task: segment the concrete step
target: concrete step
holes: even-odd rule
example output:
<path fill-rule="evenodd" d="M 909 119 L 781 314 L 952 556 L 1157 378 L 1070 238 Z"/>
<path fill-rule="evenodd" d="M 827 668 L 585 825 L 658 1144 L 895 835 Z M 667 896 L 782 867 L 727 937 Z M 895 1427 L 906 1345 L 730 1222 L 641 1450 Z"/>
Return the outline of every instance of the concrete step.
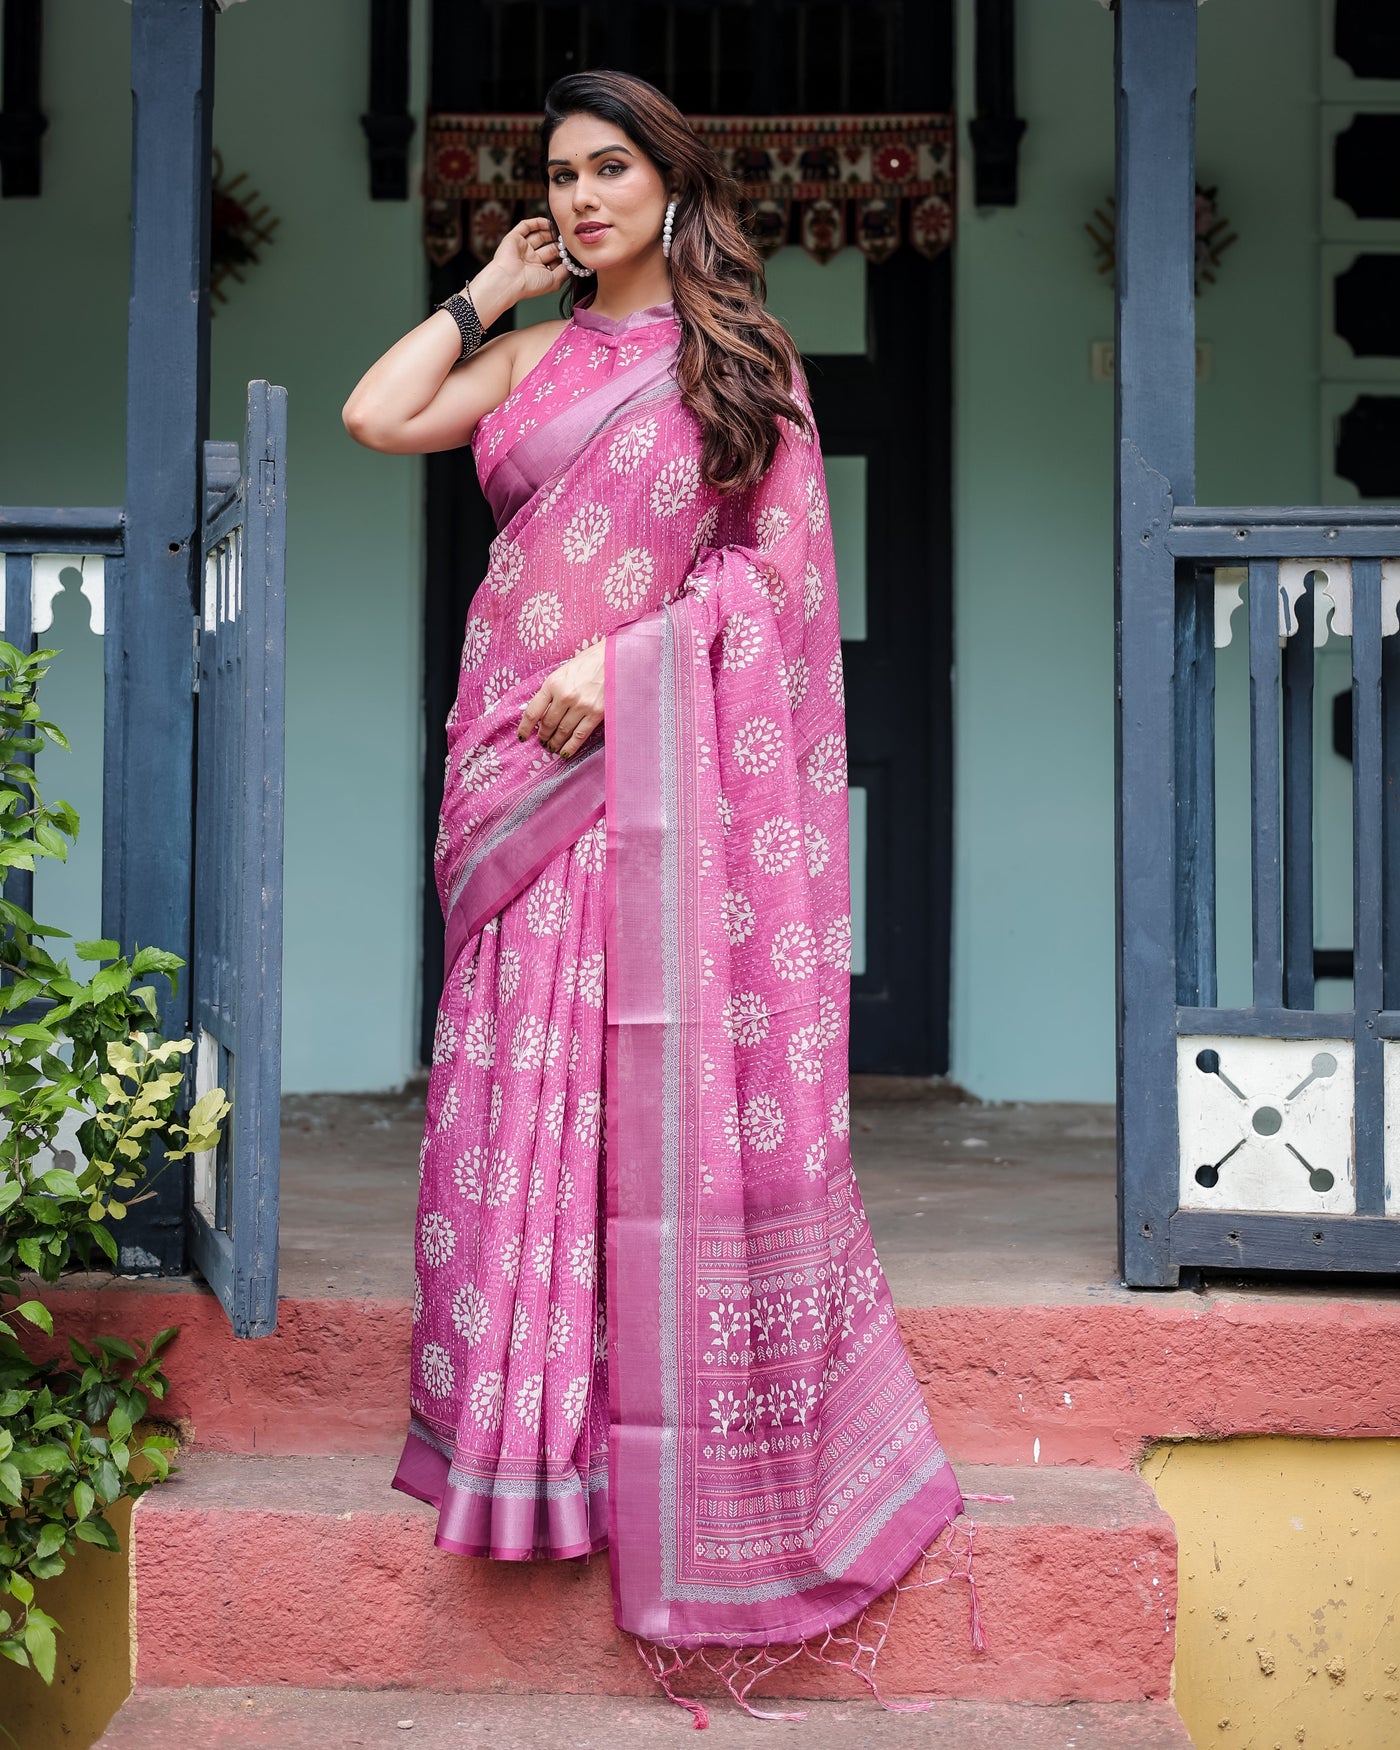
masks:
<path fill-rule="evenodd" d="M 137 1681 L 146 1687 L 216 1687 L 253 1683 L 318 1688 L 410 1687 L 463 1692 L 531 1691 L 646 1696 L 655 1690 L 630 1640 L 614 1628 L 607 1560 L 508 1564 L 463 1558 L 434 1548 L 434 1510 L 390 1490 L 391 1458 L 262 1458 L 192 1454 L 177 1479 L 148 1493 L 134 1509 L 131 1534 Z M 902 1594 L 877 1675 L 887 1694 L 1045 1702 L 1158 1700 L 1169 1695 L 1177 1554 L 1172 1524 L 1136 1475 L 1078 1467 L 1032 1470 L 961 1466 L 964 1492 L 1015 1496 L 1011 1503 L 975 1503 L 976 1566 L 988 1648 L 975 1654 L 969 1645 L 967 1588 L 950 1585 Z M 787 1693 L 833 1696 L 861 1693 L 851 1675 L 805 1660 L 782 1673 Z"/>
<path fill-rule="evenodd" d="M 1106 1289 L 1100 1301 L 1021 1305 L 1010 1284 L 1005 1304 L 900 1305 L 901 1330 L 945 1449 L 964 1462 L 1129 1467 L 1156 1439 L 1280 1433 L 1312 1437 L 1386 1437 L 1400 1422 L 1400 1371 L 1391 1364 L 1400 1335 L 1400 1300 L 1341 1300 L 1292 1290 L 1271 1295 L 1136 1295 Z M 181 1333 L 166 1354 L 172 1390 L 160 1413 L 178 1423 L 186 1442 L 207 1451 L 300 1455 L 397 1454 L 405 1426 L 412 1307 L 406 1299 L 314 1297 L 279 1301 L 279 1330 L 266 1340 L 237 1341 L 215 1297 L 196 1282 L 172 1286 L 74 1278 L 51 1298 L 58 1327 L 52 1350 L 65 1354 L 64 1337 L 111 1333 L 130 1337 L 178 1324 Z"/>
<path fill-rule="evenodd" d="M 323 1750 L 329 1745 L 355 1750 L 441 1750 L 479 1745 L 494 1750 L 622 1750 L 682 1739 L 691 1719 L 658 1696 L 644 1700 L 540 1694 L 505 1697 L 472 1697 L 423 1691 L 358 1691 L 254 1688 L 165 1690 L 138 1688 L 114 1719 L 95 1750 Z M 855 1702 L 798 1702 L 808 1717 L 802 1722 L 775 1723 L 751 1718 L 729 1706 L 710 1709 L 708 1750 L 788 1743 L 796 1750 L 1025 1750 L 1190 1750 L 1190 1739 L 1170 1703 L 1039 1705 L 944 1701 L 916 1713 L 885 1712 L 869 1701 Z"/>

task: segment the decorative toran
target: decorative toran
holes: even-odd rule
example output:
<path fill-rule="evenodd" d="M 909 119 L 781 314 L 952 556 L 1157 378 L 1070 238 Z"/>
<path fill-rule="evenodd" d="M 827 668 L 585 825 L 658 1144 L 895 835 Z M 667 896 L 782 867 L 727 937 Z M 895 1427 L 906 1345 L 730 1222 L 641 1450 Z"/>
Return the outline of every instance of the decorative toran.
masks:
<path fill-rule="evenodd" d="M 950 244 L 954 223 L 954 120 L 948 113 L 912 115 L 766 118 L 711 116 L 690 118 L 693 129 L 712 146 L 744 190 L 750 235 L 765 258 L 793 239 L 823 264 L 851 242 L 875 263 L 895 253 L 904 235 L 917 251 L 932 258 Z M 547 211 L 538 164 L 538 115 L 461 115 L 441 113 L 429 116 L 425 151 L 424 192 L 425 249 L 438 266 L 458 255 L 464 241 L 477 260 L 487 261 L 503 236 L 521 216 Z"/>

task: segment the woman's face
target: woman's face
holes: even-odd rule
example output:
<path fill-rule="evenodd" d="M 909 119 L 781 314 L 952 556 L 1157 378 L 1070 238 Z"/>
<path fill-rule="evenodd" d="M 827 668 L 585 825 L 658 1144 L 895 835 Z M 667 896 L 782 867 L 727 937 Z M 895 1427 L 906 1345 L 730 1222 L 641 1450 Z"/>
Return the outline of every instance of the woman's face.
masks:
<path fill-rule="evenodd" d="M 658 166 L 614 124 L 581 112 L 566 118 L 556 129 L 550 142 L 547 168 L 550 212 L 567 250 L 579 264 L 593 270 L 616 268 L 658 248 L 668 195 Z"/>

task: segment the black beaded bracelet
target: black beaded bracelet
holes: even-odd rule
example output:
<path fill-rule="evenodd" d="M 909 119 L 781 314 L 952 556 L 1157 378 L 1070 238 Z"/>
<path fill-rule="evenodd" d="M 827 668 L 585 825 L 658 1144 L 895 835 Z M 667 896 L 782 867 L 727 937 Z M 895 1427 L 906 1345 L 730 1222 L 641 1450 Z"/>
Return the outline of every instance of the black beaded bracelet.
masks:
<path fill-rule="evenodd" d="M 479 348 L 483 340 L 483 328 L 478 314 L 466 290 L 453 294 L 436 307 L 440 310 L 445 310 L 452 316 L 461 334 L 462 344 L 459 362 Z"/>

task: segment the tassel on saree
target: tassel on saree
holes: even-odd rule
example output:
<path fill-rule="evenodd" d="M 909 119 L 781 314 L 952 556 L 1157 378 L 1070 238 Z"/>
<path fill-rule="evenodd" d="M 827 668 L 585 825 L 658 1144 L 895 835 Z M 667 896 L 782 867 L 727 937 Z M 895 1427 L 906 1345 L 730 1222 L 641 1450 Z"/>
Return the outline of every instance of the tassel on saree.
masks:
<path fill-rule="evenodd" d="M 700 1700 L 677 1695 L 671 1679 L 702 1667 L 722 1682 L 736 1704 L 752 1717 L 770 1720 L 804 1720 L 807 1712 L 757 1708 L 750 1699 L 757 1684 L 803 1656 L 859 1677 L 876 1703 L 887 1711 L 926 1712 L 933 1704 L 931 1700 L 897 1701 L 885 1697 L 875 1679 L 875 1666 L 888 1638 L 901 1594 L 942 1586 L 951 1581 L 966 1581 L 969 1592 L 969 1637 L 974 1652 L 985 1651 L 986 1641 L 974 1569 L 975 1521 L 952 1523 L 921 1555 L 916 1567 L 877 1600 L 865 1607 L 849 1626 L 828 1627 L 820 1640 L 814 1637 L 779 1652 L 767 1646 L 743 1646 L 728 1650 L 711 1645 L 685 1649 L 632 1637 L 643 1664 L 674 1704 L 691 1712 L 698 1730 L 708 1726 L 708 1712 Z M 929 1576 L 929 1567 L 947 1562 L 948 1571 Z"/>

